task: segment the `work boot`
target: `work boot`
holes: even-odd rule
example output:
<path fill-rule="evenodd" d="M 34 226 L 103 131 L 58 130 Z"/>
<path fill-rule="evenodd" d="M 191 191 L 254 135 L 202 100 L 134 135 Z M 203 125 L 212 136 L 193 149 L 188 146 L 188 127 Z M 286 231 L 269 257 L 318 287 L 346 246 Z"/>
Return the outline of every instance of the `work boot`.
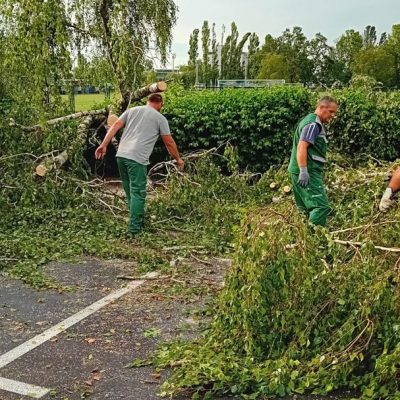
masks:
<path fill-rule="evenodd" d="M 381 200 L 379 207 L 379 210 L 384 213 L 387 212 L 392 205 L 393 203 L 393 198 L 394 194 L 391 188 L 387 188 L 384 193 Z"/>
<path fill-rule="evenodd" d="M 125 238 L 129 240 L 133 240 L 138 238 L 142 233 L 142 231 L 127 231 L 125 234 Z"/>

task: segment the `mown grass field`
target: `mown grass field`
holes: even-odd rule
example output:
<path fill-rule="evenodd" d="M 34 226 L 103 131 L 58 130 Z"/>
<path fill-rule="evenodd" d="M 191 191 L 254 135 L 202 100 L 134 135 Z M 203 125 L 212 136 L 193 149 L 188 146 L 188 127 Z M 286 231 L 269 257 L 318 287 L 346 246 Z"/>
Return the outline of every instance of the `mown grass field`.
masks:
<path fill-rule="evenodd" d="M 105 99 L 105 97 L 104 93 L 99 93 L 101 94 L 79 94 L 75 95 L 75 110 L 78 111 L 85 111 L 97 108 L 96 105 L 99 105 L 103 103 Z M 68 104 L 69 100 L 68 95 L 62 95 L 63 98 Z"/>

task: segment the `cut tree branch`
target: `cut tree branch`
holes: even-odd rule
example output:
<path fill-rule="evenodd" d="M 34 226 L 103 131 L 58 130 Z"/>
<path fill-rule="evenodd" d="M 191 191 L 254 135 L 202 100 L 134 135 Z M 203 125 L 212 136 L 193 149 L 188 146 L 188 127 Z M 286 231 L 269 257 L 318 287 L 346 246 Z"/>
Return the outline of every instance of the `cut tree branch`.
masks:
<path fill-rule="evenodd" d="M 343 245 L 357 247 L 361 247 L 366 243 L 359 242 L 347 241 L 335 239 L 333 242 Z M 391 248 L 380 246 L 376 246 L 374 245 L 373 247 L 378 250 L 389 252 L 398 253 L 400 253 L 400 248 Z"/>
<path fill-rule="evenodd" d="M 164 92 L 167 88 L 167 83 L 164 81 L 159 81 L 161 82 L 154 83 L 136 90 L 132 93 L 131 101 L 138 101 L 145 97 L 151 95 L 149 94 Z"/>
<path fill-rule="evenodd" d="M 400 223 L 400 221 L 398 220 L 392 220 L 390 221 L 385 221 L 378 223 L 374 224 L 370 224 L 354 227 L 352 227 L 340 230 L 330 232 L 333 235 L 340 233 L 343 233 L 351 231 L 374 227 L 379 226 L 390 224 Z"/>
<path fill-rule="evenodd" d="M 188 154 L 183 157 L 185 161 L 193 161 L 209 154 L 213 154 L 217 152 L 219 148 L 213 148 L 205 151 L 201 151 L 193 153 Z M 158 163 L 152 167 L 149 171 L 149 176 L 150 176 L 156 172 L 165 168 L 169 166 L 175 166 L 177 161 L 173 160 L 169 160 L 171 161 L 166 161 Z"/>
<path fill-rule="evenodd" d="M 145 97 L 149 96 L 150 94 L 164 92 L 167 88 L 167 83 L 163 81 L 161 81 L 146 86 L 139 89 L 133 92 L 131 96 L 130 101 L 138 101 Z M 118 116 L 110 112 L 109 117 L 108 115 L 107 126 L 111 126 L 115 123 L 118 118 Z"/>
<path fill-rule="evenodd" d="M 55 157 L 53 158 L 48 158 L 46 159 L 35 168 L 36 174 L 41 177 L 45 176 L 49 170 L 53 169 L 54 168 L 58 168 L 65 164 L 68 159 L 68 154 L 66 150 L 64 150 L 64 151 Z"/>

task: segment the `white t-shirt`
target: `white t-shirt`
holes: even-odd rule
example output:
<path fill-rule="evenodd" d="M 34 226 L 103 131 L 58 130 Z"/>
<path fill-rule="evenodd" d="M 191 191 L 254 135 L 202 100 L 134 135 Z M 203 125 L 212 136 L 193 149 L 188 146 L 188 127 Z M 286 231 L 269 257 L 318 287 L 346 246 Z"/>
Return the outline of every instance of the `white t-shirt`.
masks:
<path fill-rule="evenodd" d="M 133 160 L 144 165 L 148 165 L 150 156 L 154 148 L 155 143 L 160 135 L 171 135 L 167 119 L 160 112 L 149 106 L 140 106 L 127 110 L 118 118 L 125 123 L 124 130 L 116 156 Z"/>

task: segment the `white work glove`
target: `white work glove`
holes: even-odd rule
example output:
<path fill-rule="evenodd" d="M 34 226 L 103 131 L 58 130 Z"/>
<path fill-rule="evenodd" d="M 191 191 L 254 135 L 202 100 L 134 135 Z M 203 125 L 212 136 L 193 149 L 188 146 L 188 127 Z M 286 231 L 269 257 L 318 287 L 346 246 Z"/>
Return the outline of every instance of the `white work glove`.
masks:
<path fill-rule="evenodd" d="M 380 205 L 379 206 L 379 210 L 382 212 L 387 212 L 391 206 L 392 204 L 392 199 L 394 194 L 391 188 L 387 188 L 384 193 L 381 199 Z"/>
<path fill-rule="evenodd" d="M 308 172 L 308 168 L 306 167 L 299 167 L 300 171 L 299 177 L 298 180 L 298 184 L 304 188 L 308 186 L 309 184 L 310 177 Z"/>

